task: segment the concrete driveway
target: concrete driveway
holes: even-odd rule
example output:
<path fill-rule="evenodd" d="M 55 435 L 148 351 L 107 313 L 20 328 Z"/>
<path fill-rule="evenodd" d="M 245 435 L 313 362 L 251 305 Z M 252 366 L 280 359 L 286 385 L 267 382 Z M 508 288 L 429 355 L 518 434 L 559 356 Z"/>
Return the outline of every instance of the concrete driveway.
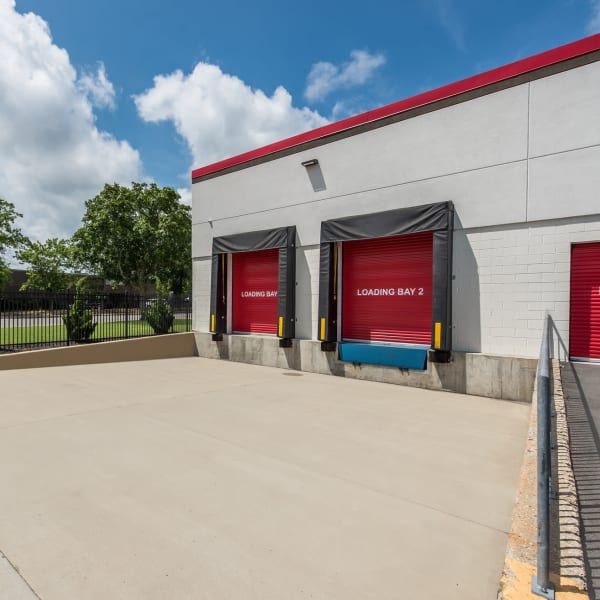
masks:
<path fill-rule="evenodd" d="M 196 358 L 0 372 L 0 550 L 43 600 L 129 599 L 294 600 L 494 599 L 500 575 L 526 434 L 529 405 Z"/>

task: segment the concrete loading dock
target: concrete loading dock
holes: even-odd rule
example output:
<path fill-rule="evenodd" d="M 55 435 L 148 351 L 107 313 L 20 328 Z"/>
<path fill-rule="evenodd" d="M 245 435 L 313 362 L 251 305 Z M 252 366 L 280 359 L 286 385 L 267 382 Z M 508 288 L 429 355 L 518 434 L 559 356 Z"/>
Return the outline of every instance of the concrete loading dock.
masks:
<path fill-rule="evenodd" d="M 419 598 L 494 599 L 501 571 L 527 426 L 528 405 L 259 367 L 191 358 L 11 371 L 3 371 L 0 404 L 0 509 L 3 519 L 0 548 L 43 600 L 74 598 L 192 598 L 297 599 L 310 597 L 330 600 Z"/>

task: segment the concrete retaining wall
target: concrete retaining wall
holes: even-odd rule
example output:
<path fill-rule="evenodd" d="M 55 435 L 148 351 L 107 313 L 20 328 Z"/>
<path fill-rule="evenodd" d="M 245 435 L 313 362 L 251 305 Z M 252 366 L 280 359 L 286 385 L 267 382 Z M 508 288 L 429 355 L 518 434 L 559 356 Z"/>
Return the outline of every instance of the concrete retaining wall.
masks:
<path fill-rule="evenodd" d="M 322 352 L 320 343 L 310 340 L 293 340 L 291 348 L 280 348 L 277 339 L 269 336 L 237 335 L 226 335 L 222 342 L 213 342 L 209 333 L 191 332 L 41 350 L 0 355 L 0 370 L 19 369 L 86 364 L 90 364 L 196 356 L 347 377 L 436 390 L 446 390 L 488 397 L 530 402 L 537 360 L 533 359 L 460 352 L 453 353 L 453 361 L 448 364 L 428 363 L 426 371 L 421 371 L 348 363 L 338 360 L 336 352 Z"/>
<path fill-rule="evenodd" d="M 194 331 L 197 354 L 202 357 L 222 359 L 274 367 L 347 377 L 436 390 L 445 390 L 502 399 L 530 402 L 533 389 L 537 359 L 489 355 L 461 352 L 453 352 L 453 362 L 446 364 L 428 363 L 426 371 L 421 371 L 339 362 L 336 352 L 322 352 L 320 343 L 310 340 L 293 340 L 291 348 L 279 348 L 278 339 L 265 336 L 241 335 L 225 335 L 222 342 L 213 342 L 210 334 Z"/>
<path fill-rule="evenodd" d="M 182 333 L 106 342 L 23 352 L 0 355 L 0 370 L 19 369 L 87 364 L 91 364 L 192 356 L 195 354 L 195 342 L 193 333 Z"/>

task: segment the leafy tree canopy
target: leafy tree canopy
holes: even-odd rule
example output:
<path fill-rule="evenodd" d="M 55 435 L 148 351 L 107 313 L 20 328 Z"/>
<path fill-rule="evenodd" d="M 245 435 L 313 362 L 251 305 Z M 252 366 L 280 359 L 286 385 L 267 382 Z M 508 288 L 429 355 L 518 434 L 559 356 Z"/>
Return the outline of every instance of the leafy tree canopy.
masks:
<path fill-rule="evenodd" d="M 29 266 L 26 282 L 22 285 L 21 290 L 29 290 L 60 291 L 71 287 L 75 282 L 76 277 L 73 273 L 73 253 L 70 241 L 56 238 L 51 238 L 43 242 L 29 242 L 15 254 L 18 259 Z"/>
<path fill-rule="evenodd" d="M 131 187 L 106 184 L 100 194 L 86 202 L 86 210 L 81 225 L 72 238 L 76 249 L 76 256 L 89 270 L 107 279 L 136 288 L 139 292 L 144 293 L 149 282 L 158 280 L 175 292 L 180 292 L 188 286 L 191 278 L 191 214 L 190 207 L 180 202 L 180 195 L 170 187 L 159 188 L 156 184 L 133 183 Z"/>
<path fill-rule="evenodd" d="M 8 267 L 6 255 L 8 251 L 17 249 L 22 245 L 26 243 L 27 239 L 22 233 L 19 228 L 14 226 L 16 219 L 23 216 L 17 212 L 13 204 L 0 198 L 0 288 L 10 279 L 10 268 Z"/>

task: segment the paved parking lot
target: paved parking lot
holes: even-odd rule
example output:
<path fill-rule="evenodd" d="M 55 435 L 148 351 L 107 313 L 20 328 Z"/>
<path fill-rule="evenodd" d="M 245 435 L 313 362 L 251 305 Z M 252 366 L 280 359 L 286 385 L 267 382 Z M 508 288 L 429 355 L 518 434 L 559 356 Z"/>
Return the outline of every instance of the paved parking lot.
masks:
<path fill-rule="evenodd" d="M 292 600 L 297 599 L 345 600 L 494 599 L 501 570 L 526 434 L 529 405 L 196 358 L 0 372 L 0 550 L 43 600 L 130 599 Z M 3 577 L 13 577 L 0 567 L 0 591 Z"/>

